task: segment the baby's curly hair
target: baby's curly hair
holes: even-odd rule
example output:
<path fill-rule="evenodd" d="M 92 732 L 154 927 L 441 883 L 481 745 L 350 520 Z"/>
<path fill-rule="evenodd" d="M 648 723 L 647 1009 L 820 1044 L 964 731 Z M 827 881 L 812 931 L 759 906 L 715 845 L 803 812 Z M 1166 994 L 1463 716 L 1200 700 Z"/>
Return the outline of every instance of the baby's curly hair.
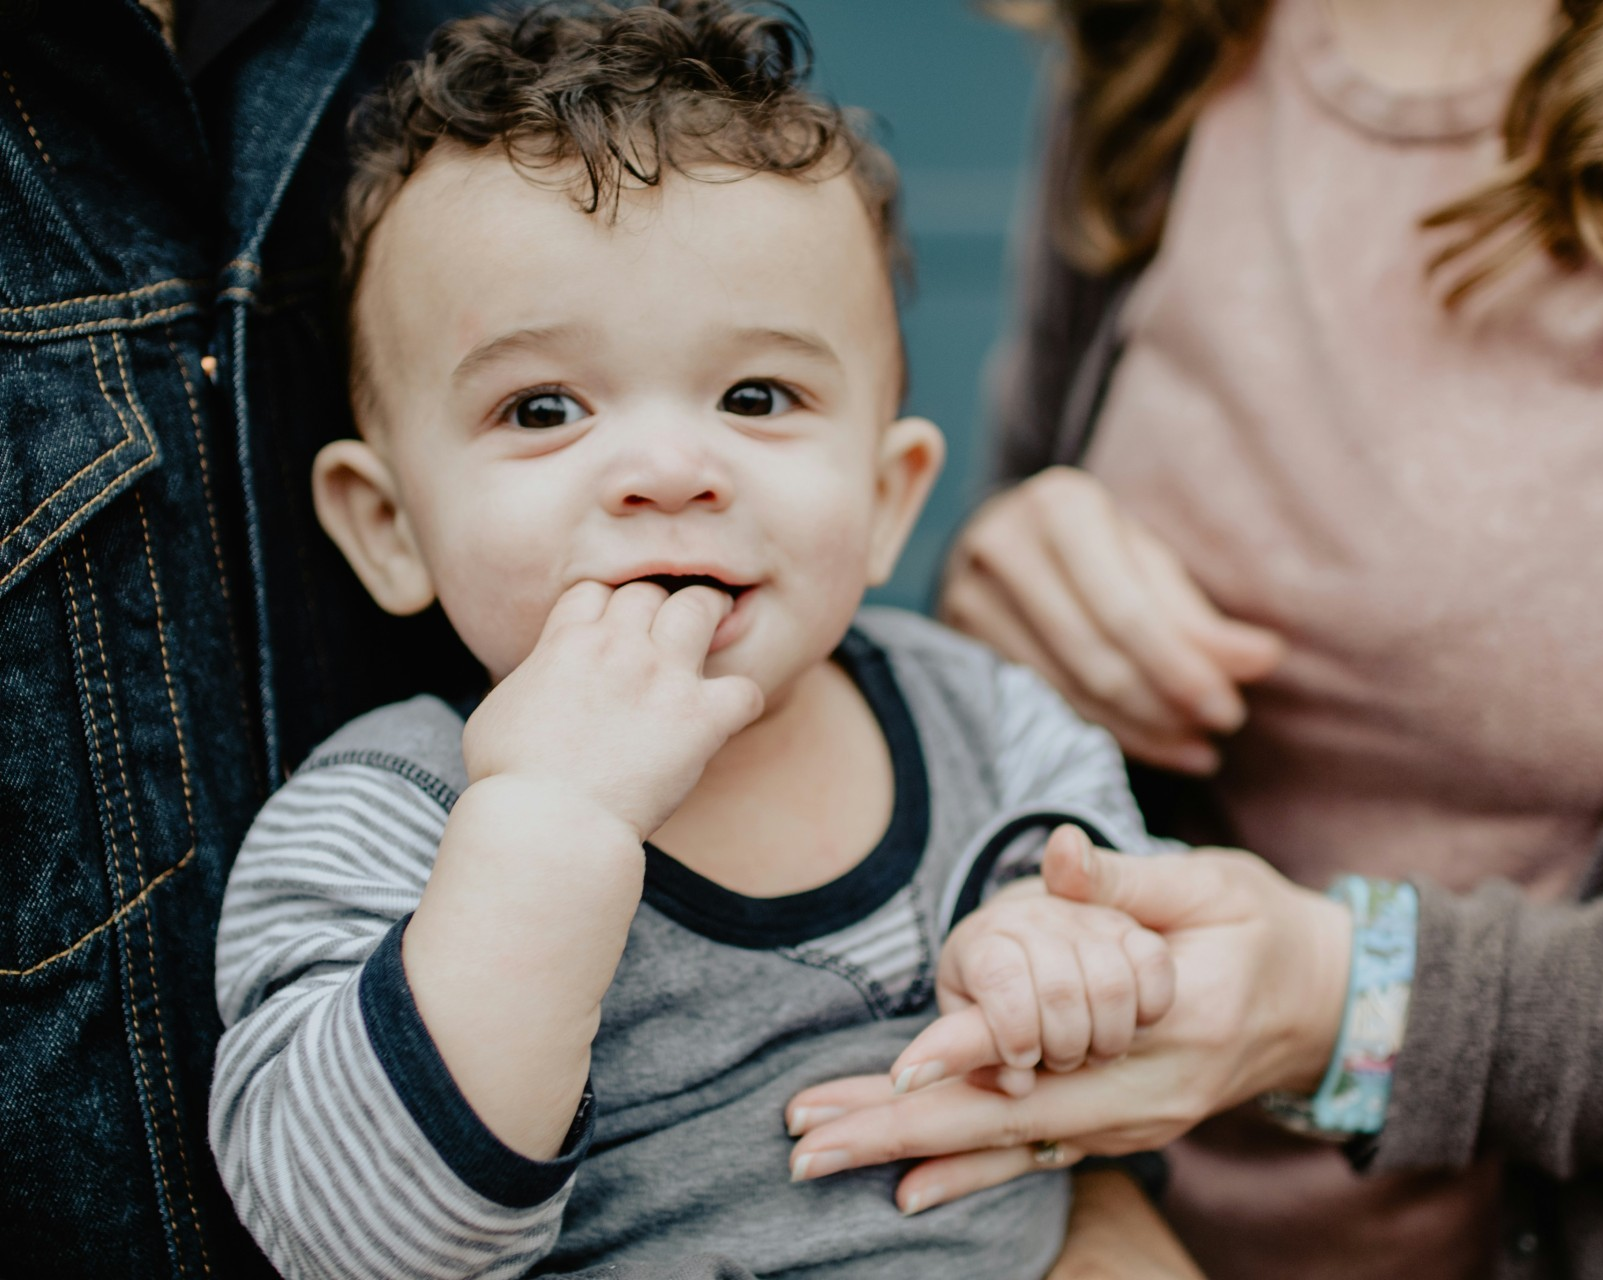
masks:
<path fill-rule="evenodd" d="M 403 185 L 437 144 L 448 141 L 475 150 L 496 146 L 533 182 L 555 174 L 587 213 L 613 216 L 625 186 L 657 187 L 666 175 L 713 163 L 741 171 L 807 177 L 849 172 L 871 217 L 893 275 L 902 276 L 909 261 L 899 229 L 897 176 L 890 158 L 871 140 L 862 117 L 807 90 L 812 45 L 804 24 L 787 5 L 775 3 L 756 13 L 725 0 L 652 0 L 632 5 L 589 0 L 551 1 L 451 22 L 435 33 L 423 58 L 400 66 L 385 85 L 358 105 L 351 122 L 354 169 L 339 222 L 347 304 L 355 294 L 373 231 Z"/>

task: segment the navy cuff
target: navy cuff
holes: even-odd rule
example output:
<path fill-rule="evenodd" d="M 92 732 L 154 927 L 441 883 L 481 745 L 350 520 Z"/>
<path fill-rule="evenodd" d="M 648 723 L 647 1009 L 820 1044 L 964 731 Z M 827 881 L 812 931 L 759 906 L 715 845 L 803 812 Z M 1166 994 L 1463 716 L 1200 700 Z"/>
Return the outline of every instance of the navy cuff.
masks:
<path fill-rule="evenodd" d="M 402 966 L 401 942 L 410 914 L 392 927 L 365 965 L 359 984 L 359 1001 L 365 1027 L 387 1077 L 421 1131 L 456 1176 L 482 1196 L 508 1208 L 529 1208 L 550 1199 L 567 1183 L 588 1149 L 594 1132 L 595 1102 L 588 1084 L 558 1158 L 547 1161 L 530 1160 L 505 1145 L 485 1126 L 459 1090 L 418 1012 Z"/>

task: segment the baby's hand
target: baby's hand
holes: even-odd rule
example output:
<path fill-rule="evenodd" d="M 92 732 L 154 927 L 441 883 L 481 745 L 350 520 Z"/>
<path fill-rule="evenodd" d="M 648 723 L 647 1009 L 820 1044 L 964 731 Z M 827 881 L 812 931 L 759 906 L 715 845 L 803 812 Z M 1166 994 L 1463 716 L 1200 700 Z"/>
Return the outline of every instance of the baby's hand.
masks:
<path fill-rule="evenodd" d="M 1115 1059 L 1129 1050 L 1137 1028 L 1151 1024 L 1167 1012 L 1174 996 L 1174 970 L 1165 941 L 1121 912 L 1068 901 L 1048 893 L 1041 880 L 1034 878 L 1007 887 L 955 927 L 941 953 L 937 976 L 937 1000 L 943 1015 L 907 1047 L 890 1070 L 898 1093 L 984 1068 L 1001 1067 L 994 1082 L 1010 1093 L 1028 1092 L 1036 1066 L 1063 1073 L 1092 1060 Z"/>
<path fill-rule="evenodd" d="M 555 603 L 533 652 L 489 694 L 465 726 L 463 750 L 470 781 L 503 774 L 528 779 L 568 802 L 588 800 L 625 823 L 644 841 L 674 812 L 722 744 L 762 713 L 763 696 L 752 681 L 742 676 L 704 677 L 702 670 L 717 627 L 732 607 L 729 597 L 714 589 L 695 585 L 670 595 L 659 585 L 641 581 L 617 587 L 587 580 L 572 587 Z"/>

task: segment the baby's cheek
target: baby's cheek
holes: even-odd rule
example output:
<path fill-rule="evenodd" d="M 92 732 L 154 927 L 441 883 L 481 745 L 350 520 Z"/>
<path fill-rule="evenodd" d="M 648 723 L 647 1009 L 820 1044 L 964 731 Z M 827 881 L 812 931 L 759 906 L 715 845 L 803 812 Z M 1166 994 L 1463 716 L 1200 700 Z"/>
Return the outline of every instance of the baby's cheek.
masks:
<path fill-rule="evenodd" d="M 526 556 L 507 556 L 502 547 L 469 544 L 437 576 L 441 605 L 458 636 L 497 682 L 508 674 L 533 650 L 554 601 L 554 589 L 547 580 L 547 568 Z"/>

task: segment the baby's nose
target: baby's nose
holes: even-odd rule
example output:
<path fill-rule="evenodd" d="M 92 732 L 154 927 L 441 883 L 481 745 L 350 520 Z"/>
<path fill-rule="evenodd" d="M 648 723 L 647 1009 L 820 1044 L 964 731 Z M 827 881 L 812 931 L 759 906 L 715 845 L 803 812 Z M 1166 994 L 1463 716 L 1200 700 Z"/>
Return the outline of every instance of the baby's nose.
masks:
<path fill-rule="evenodd" d="M 719 510 L 728 505 L 732 487 L 726 471 L 706 450 L 664 444 L 637 452 L 622 460 L 608 488 L 607 505 L 613 514 L 622 515 L 648 510 L 673 513 L 692 508 Z"/>

